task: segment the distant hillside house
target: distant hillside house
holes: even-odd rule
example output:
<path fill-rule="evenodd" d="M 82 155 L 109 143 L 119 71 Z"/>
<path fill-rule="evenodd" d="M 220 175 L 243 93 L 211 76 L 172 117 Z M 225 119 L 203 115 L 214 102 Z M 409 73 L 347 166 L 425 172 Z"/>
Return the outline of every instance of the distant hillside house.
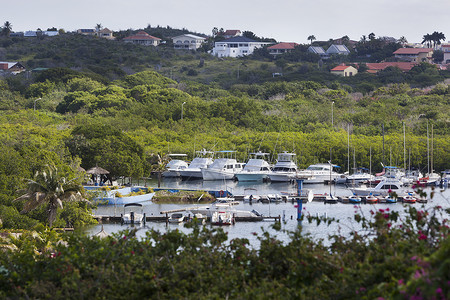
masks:
<path fill-rule="evenodd" d="M 413 62 L 417 63 L 424 62 L 431 62 L 433 53 L 433 49 L 431 48 L 399 48 L 393 53 L 395 57 L 402 61 Z"/>
<path fill-rule="evenodd" d="M 0 60 L 0 73 L 5 74 L 13 74 L 15 75 L 22 72 L 26 70 L 24 66 L 18 62 L 1 62 Z"/>
<path fill-rule="evenodd" d="M 356 75 L 358 72 L 359 71 L 355 68 L 351 66 L 340 65 L 330 70 L 332 74 L 347 77 Z"/>
<path fill-rule="evenodd" d="M 124 42 L 129 43 L 138 44 L 146 46 L 157 46 L 161 43 L 161 39 L 150 35 L 143 31 L 139 31 L 137 34 L 127 37 L 126 36 L 123 40 Z"/>
<path fill-rule="evenodd" d="M 77 32 L 79 34 L 90 36 L 95 36 L 97 35 L 97 31 L 94 29 L 78 29 Z"/>
<path fill-rule="evenodd" d="M 27 31 L 22 35 L 25 37 L 36 37 L 40 34 L 44 36 L 50 36 L 50 37 L 59 35 L 59 32 L 57 31 Z"/>
<path fill-rule="evenodd" d="M 205 38 L 191 34 L 186 34 L 178 36 L 172 38 L 174 46 L 174 49 L 178 49 L 195 50 L 199 48 L 205 42 Z"/>
<path fill-rule="evenodd" d="M 442 50 L 444 53 L 444 57 L 443 62 L 446 64 L 450 64 L 450 44 L 445 44 L 447 45 L 442 45 Z"/>
<path fill-rule="evenodd" d="M 274 56 L 290 52 L 295 49 L 295 47 L 299 45 L 300 44 L 295 43 L 284 42 L 268 47 L 267 49 L 269 50 L 269 54 L 274 55 Z"/>
<path fill-rule="evenodd" d="M 97 34 L 99 36 L 97 37 L 104 38 L 109 40 L 113 40 L 116 38 L 113 35 L 113 31 L 112 31 L 107 28 L 102 28 L 104 29 L 99 30 Z"/>
<path fill-rule="evenodd" d="M 326 59 L 330 57 L 328 55 L 322 47 L 316 46 L 311 46 L 306 50 L 309 52 L 320 55 L 320 56 L 322 59 Z"/>
<path fill-rule="evenodd" d="M 225 32 L 221 34 L 225 39 L 232 38 L 232 37 L 241 36 L 242 34 L 240 30 L 226 30 Z"/>
<path fill-rule="evenodd" d="M 349 55 L 350 53 L 349 49 L 344 45 L 340 45 L 334 44 L 327 49 L 326 53 L 329 55 L 337 54 L 340 55 Z"/>
<path fill-rule="evenodd" d="M 384 62 L 380 63 L 367 63 L 366 65 L 368 69 L 367 72 L 370 73 L 376 73 L 389 67 L 394 67 L 398 68 L 402 71 L 405 72 L 410 71 L 416 64 L 417 63 L 405 62 Z"/>
<path fill-rule="evenodd" d="M 212 51 L 212 55 L 219 57 L 240 57 L 252 54 L 254 50 L 272 44 L 265 42 L 259 42 L 252 39 L 241 36 L 235 37 L 221 41 L 215 43 L 215 45 Z"/>

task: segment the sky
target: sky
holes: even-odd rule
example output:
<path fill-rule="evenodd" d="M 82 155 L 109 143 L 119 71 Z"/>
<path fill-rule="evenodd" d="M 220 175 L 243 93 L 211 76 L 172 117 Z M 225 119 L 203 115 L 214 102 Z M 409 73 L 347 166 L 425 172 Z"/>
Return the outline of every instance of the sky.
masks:
<path fill-rule="evenodd" d="M 447 38 L 446 42 L 450 41 L 450 0 L 308 0 L 230 0 L 226 1 L 184 0 L 21 0 L 8 1 L 3 0 L 0 12 L 0 25 L 7 21 L 11 22 L 13 31 L 42 30 L 53 27 L 70 31 L 82 28 L 93 28 L 99 24 L 112 30 L 141 29 L 149 26 L 169 26 L 173 28 L 185 28 L 191 31 L 210 35 L 214 27 L 226 29 L 238 29 L 242 31 L 251 31 L 260 37 L 273 38 L 280 42 L 308 43 L 307 37 L 313 35 L 319 40 L 329 40 L 347 35 L 353 40 L 359 40 L 364 35 L 368 36 L 372 31 L 377 37 L 386 36 L 397 38 L 404 36 L 410 43 L 421 42 L 423 35 L 436 31 L 443 32 Z"/>

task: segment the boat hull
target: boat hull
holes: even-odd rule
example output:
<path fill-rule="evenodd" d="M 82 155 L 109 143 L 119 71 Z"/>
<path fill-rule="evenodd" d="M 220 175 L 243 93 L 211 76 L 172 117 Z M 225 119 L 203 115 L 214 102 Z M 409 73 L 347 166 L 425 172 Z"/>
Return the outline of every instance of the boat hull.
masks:
<path fill-rule="evenodd" d="M 234 172 L 225 172 L 221 170 L 205 169 L 202 170 L 203 180 L 209 181 L 218 180 L 233 180 L 235 175 Z"/>
<path fill-rule="evenodd" d="M 267 173 L 254 173 L 249 172 L 245 173 L 239 173 L 235 174 L 236 177 L 238 181 L 242 182 L 257 181 L 263 181 L 270 177 L 268 175 Z"/>

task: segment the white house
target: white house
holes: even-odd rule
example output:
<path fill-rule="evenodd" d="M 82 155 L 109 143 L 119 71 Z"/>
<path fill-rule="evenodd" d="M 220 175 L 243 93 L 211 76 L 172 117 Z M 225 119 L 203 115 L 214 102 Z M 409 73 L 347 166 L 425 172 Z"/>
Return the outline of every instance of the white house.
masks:
<path fill-rule="evenodd" d="M 444 57 L 443 62 L 447 64 L 448 63 L 450 63 L 450 44 L 446 44 L 448 45 L 444 45 L 442 46 L 442 50 L 444 53 Z"/>
<path fill-rule="evenodd" d="M 15 75 L 24 71 L 25 71 L 25 68 L 21 63 L 17 62 L 4 62 L 0 61 L 0 74 L 8 73 L 13 74 Z"/>
<path fill-rule="evenodd" d="M 186 34 L 178 36 L 172 38 L 174 46 L 174 49 L 180 49 L 195 50 L 199 48 L 205 42 L 205 38 L 198 36 L 190 34 Z"/>
<path fill-rule="evenodd" d="M 350 52 L 348 48 L 344 45 L 340 45 L 334 44 L 327 49 L 326 53 L 329 55 L 338 54 L 342 55 L 346 55 L 350 54 Z"/>
<path fill-rule="evenodd" d="M 239 57 L 249 55 L 253 53 L 255 49 L 264 47 L 264 46 L 272 44 L 265 42 L 260 42 L 241 36 L 231 38 L 217 42 L 215 42 L 215 45 L 212 51 L 212 54 L 218 57 Z"/>

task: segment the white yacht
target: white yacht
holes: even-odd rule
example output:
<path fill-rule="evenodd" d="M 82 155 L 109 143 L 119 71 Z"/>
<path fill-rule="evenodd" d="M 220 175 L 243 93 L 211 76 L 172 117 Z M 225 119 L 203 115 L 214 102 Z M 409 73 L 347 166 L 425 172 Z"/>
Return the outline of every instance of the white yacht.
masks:
<path fill-rule="evenodd" d="M 188 156 L 185 154 L 169 154 L 169 157 L 176 157 L 185 158 L 183 159 L 172 159 L 168 162 L 166 166 L 166 170 L 162 173 L 163 177 L 179 177 L 181 176 L 180 171 L 185 169 L 188 168 L 188 164 L 184 159 Z"/>
<path fill-rule="evenodd" d="M 270 153 L 255 152 L 257 153 L 250 153 L 251 157 L 245 165 L 243 170 L 235 175 L 238 181 L 262 181 L 268 178 L 271 171 L 271 167 L 269 163 L 263 158 Z"/>
<path fill-rule="evenodd" d="M 273 170 L 269 173 L 269 177 L 272 182 L 284 182 L 293 180 L 296 176 L 298 170 L 295 161 L 296 153 L 289 153 L 285 151 L 285 152 L 278 154 L 278 158 Z"/>
<path fill-rule="evenodd" d="M 231 198 L 218 198 L 217 201 L 209 205 L 199 205 L 188 209 L 191 213 L 196 214 L 201 214 L 210 218 L 211 218 L 214 213 L 220 211 L 225 211 L 230 212 L 233 216 L 238 217 L 258 217 L 258 214 L 254 211 L 237 210 L 234 206 L 239 205 L 239 202 L 235 201 Z"/>
<path fill-rule="evenodd" d="M 329 163 L 318 163 L 320 164 L 315 164 L 308 166 L 308 168 L 304 170 L 300 170 L 297 175 L 297 178 L 304 178 L 303 183 L 308 184 L 318 184 L 323 183 L 326 181 L 333 181 L 337 179 L 341 174 L 337 173 L 332 169 L 338 167 Z"/>
<path fill-rule="evenodd" d="M 366 168 L 358 168 L 354 173 L 350 175 L 346 172 L 346 174 L 343 174 L 336 178 L 336 183 L 341 184 L 351 183 L 352 184 L 361 184 L 370 181 L 374 180 L 374 176 L 367 171 L 370 171 Z"/>
<path fill-rule="evenodd" d="M 394 178 L 388 178 L 386 179 L 381 181 L 374 187 L 366 187 L 354 188 L 350 189 L 354 195 L 361 196 L 365 196 L 372 195 L 376 197 L 379 196 L 384 196 L 384 197 L 388 196 L 390 192 L 395 192 L 398 194 L 401 190 L 403 185 L 402 182 Z"/>
<path fill-rule="evenodd" d="M 142 204 L 136 203 L 129 203 L 124 205 L 124 211 L 122 215 L 121 213 L 121 222 L 124 224 L 140 224 L 145 222 L 144 217 L 145 219 L 145 216 L 143 212 L 143 208 Z"/>
<path fill-rule="evenodd" d="M 199 151 L 197 151 L 197 155 L 196 156 L 192 161 L 186 169 L 180 170 L 180 174 L 183 179 L 201 179 L 203 178 L 201 169 L 206 168 L 213 163 L 213 159 L 212 157 L 214 153 L 215 152 L 203 150 Z"/>
<path fill-rule="evenodd" d="M 229 180 L 234 179 L 236 173 L 242 171 L 244 164 L 239 162 L 234 158 L 218 158 L 210 165 L 206 168 L 201 168 L 202 172 L 203 180 Z M 218 151 L 219 154 L 232 156 L 235 151 L 229 151 Z"/>

